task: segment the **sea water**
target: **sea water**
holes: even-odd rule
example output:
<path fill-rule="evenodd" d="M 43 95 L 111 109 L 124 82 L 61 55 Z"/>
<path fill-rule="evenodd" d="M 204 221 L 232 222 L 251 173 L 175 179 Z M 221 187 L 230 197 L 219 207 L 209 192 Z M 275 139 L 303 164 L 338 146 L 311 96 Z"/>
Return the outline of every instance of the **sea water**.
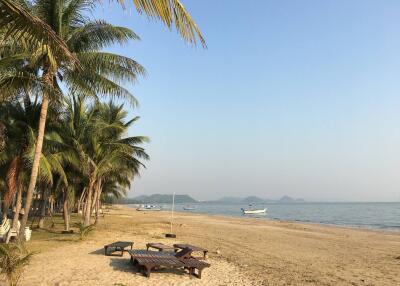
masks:
<path fill-rule="evenodd" d="M 361 228 L 378 229 L 396 231 L 400 231 L 400 203 L 307 203 L 285 204 L 278 203 L 268 204 L 259 204 L 252 206 L 256 208 L 267 208 L 267 215 L 242 215 L 241 208 L 249 207 L 245 204 L 209 203 L 203 203 L 189 204 L 193 206 L 197 209 L 190 212 L 214 215 L 220 215 L 242 217 L 253 217 L 258 219 L 277 220 L 325 224 Z M 175 211 L 183 211 L 184 204 L 175 204 Z M 172 206 L 163 204 L 163 210 L 170 210 Z"/>

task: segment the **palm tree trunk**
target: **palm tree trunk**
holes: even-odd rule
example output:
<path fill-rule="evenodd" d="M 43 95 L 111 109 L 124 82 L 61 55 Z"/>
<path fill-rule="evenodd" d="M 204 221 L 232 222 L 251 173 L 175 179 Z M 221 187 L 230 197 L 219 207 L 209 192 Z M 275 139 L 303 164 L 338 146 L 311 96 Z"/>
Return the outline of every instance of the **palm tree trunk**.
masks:
<path fill-rule="evenodd" d="M 70 227 L 70 221 L 69 212 L 68 199 L 67 190 L 64 190 L 63 201 L 63 212 L 64 226 L 64 230 L 68 232 Z"/>
<path fill-rule="evenodd" d="M 45 188 L 43 188 L 42 193 L 42 197 L 40 205 L 40 210 L 38 226 L 39 229 L 43 229 L 44 225 L 44 221 L 46 213 L 46 202 L 47 204 L 46 193 Z"/>
<path fill-rule="evenodd" d="M 82 191 L 81 195 L 78 201 L 77 208 L 77 213 L 79 214 L 82 204 L 83 200 L 87 190 L 86 186 Z M 83 213 L 84 206 L 82 209 L 82 215 Z"/>
<path fill-rule="evenodd" d="M 99 179 L 96 185 L 96 192 L 94 204 L 95 212 L 95 220 L 94 224 L 96 224 L 98 223 L 99 213 L 99 203 L 101 191 L 101 179 Z"/>
<path fill-rule="evenodd" d="M 9 206 L 3 201 L 2 206 L 2 221 L 5 219 L 7 219 L 7 215 Z"/>
<path fill-rule="evenodd" d="M 21 211 L 22 199 L 22 190 L 21 186 L 19 186 L 17 194 L 17 197 L 15 207 L 15 212 L 13 217 L 12 226 L 15 229 L 17 229 L 19 217 L 20 209 Z"/>
<path fill-rule="evenodd" d="M 95 186 L 92 200 L 91 207 L 91 213 L 92 215 L 95 209 L 95 206 L 97 198 L 98 188 L 98 184 L 95 185 L 97 186 Z"/>
<path fill-rule="evenodd" d="M 84 224 L 85 226 L 89 226 L 90 225 L 91 211 L 91 204 L 93 193 L 94 178 L 90 178 L 87 193 L 87 198 L 85 207 L 84 218 Z"/>
<path fill-rule="evenodd" d="M 49 97 L 48 90 L 45 89 L 43 93 L 42 105 L 41 108 L 39 124 L 38 134 L 35 151 L 32 167 L 30 180 L 27 192 L 26 200 L 24 208 L 24 214 L 22 218 L 20 231 L 19 236 L 23 235 L 24 237 L 25 232 L 24 232 L 27 222 L 31 206 L 33 194 L 36 184 L 39 169 L 39 165 L 41 156 L 43 143 L 44 139 L 45 127 L 49 102 Z M 45 86 L 50 86 L 52 83 L 51 74 L 48 73 L 43 76 Z"/>

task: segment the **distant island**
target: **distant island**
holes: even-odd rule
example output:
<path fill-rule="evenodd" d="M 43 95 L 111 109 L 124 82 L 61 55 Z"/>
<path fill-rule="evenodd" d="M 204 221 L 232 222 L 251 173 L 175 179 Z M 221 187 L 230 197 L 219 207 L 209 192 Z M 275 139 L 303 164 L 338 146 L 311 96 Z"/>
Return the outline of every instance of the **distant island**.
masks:
<path fill-rule="evenodd" d="M 143 195 L 132 198 L 122 198 L 122 199 L 118 201 L 118 203 L 123 204 L 151 204 L 158 203 L 167 204 L 172 203 L 172 199 L 173 199 L 171 194 L 153 194 L 151 195 Z M 175 203 L 197 203 L 198 201 L 188 195 L 175 195 Z"/>
<path fill-rule="evenodd" d="M 295 199 L 291 197 L 287 196 L 284 196 L 277 200 L 267 199 L 262 198 L 255 196 L 249 196 L 244 198 L 236 197 L 224 197 L 218 200 L 214 201 L 210 201 L 210 202 L 221 203 L 233 203 L 249 204 L 274 203 L 305 203 L 305 200 L 298 198 L 300 199 Z"/>
<path fill-rule="evenodd" d="M 283 203 L 287 204 L 294 203 L 303 203 L 306 201 L 302 199 L 295 199 L 288 196 L 284 196 L 277 200 L 267 199 L 262 198 L 255 196 L 249 196 L 244 198 L 238 197 L 222 197 L 221 199 L 209 201 L 199 201 L 186 194 L 181 195 L 175 195 L 175 203 L 206 203 L 245 204 L 251 204 L 274 203 Z M 172 203 L 172 194 L 153 194 L 151 195 L 143 195 L 132 198 L 122 198 L 115 203 L 121 204 L 168 204 Z"/>

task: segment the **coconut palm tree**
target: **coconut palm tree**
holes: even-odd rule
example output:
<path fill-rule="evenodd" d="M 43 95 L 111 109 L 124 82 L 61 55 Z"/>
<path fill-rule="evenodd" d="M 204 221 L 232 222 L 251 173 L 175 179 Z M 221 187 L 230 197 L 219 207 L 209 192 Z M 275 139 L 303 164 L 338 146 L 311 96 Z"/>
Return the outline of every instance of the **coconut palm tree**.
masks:
<path fill-rule="evenodd" d="M 109 186 L 112 182 L 121 188 L 130 187 L 130 182 L 135 176 L 139 175 L 139 171 L 141 167 L 145 167 L 141 160 L 148 160 L 149 157 L 141 145 L 149 140 L 147 137 L 142 136 L 124 137 L 127 132 L 128 128 L 132 126 L 140 117 L 136 117 L 126 122 L 125 121 L 127 114 L 123 109 L 123 105 L 115 105 L 112 101 L 107 104 L 97 104 L 98 111 L 95 115 L 97 130 L 102 131 L 98 133 L 98 148 L 93 149 L 94 158 L 96 158 L 96 183 L 93 204 L 96 209 L 96 223 L 98 218 L 100 198 L 101 198 L 103 187 L 105 183 Z"/>
<path fill-rule="evenodd" d="M 136 122 L 137 118 L 124 122 L 127 114 L 122 105 L 117 106 L 111 102 L 107 104 L 96 103 L 88 108 L 83 97 L 72 97 L 68 104 L 65 120 L 60 126 L 60 133 L 63 139 L 64 144 L 69 147 L 69 151 L 65 153 L 65 159 L 70 165 L 69 169 L 81 173 L 80 177 L 85 179 L 86 186 L 82 191 L 80 201 L 84 200 L 84 224 L 89 226 L 91 214 L 95 208 L 98 217 L 100 199 L 102 196 L 102 190 L 106 184 L 109 188 L 111 183 L 118 185 L 119 188 L 129 187 L 132 179 L 139 173 L 140 167 L 144 166 L 141 160 L 147 160 L 148 156 L 145 151 L 140 145 L 148 141 L 148 138 L 143 136 L 125 137 L 128 128 Z"/>
<path fill-rule="evenodd" d="M 43 50 L 36 50 L 28 60 L 29 66 L 39 67 L 41 71 L 39 82 L 43 82 L 43 88 L 41 104 L 42 105 L 38 136 L 32 170 L 30 183 L 28 187 L 25 206 L 25 213 L 22 220 L 21 227 L 25 226 L 28 217 L 34 189 L 36 182 L 45 129 L 45 124 L 49 102 L 60 101 L 62 94 L 61 85 L 72 92 L 79 92 L 88 96 L 109 95 L 123 97 L 135 105 L 136 101 L 132 94 L 119 84 L 123 81 L 135 81 L 137 74 L 144 74 L 144 69 L 134 60 L 111 53 L 99 52 L 102 48 L 115 43 L 124 43 L 131 39 L 139 39 L 131 30 L 121 27 L 116 27 L 103 21 L 91 21 L 84 16 L 84 11 L 91 8 L 91 1 L 54 1 L 38 0 L 32 5 L 26 5 L 32 13 L 52 28 L 57 35 L 66 43 L 69 49 L 85 68 L 75 68 L 68 62 L 58 62 L 53 59 L 53 55 Z"/>
<path fill-rule="evenodd" d="M 65 1 L 58 0 L 50 1 L 35 1 L 33 6 L 30 1 L 17 1 L 24 4 L 20 6 L 8 0 L 0 0 L 0 7 L 3 27 L 6 35 L 13 33 L 20 37 L 24 36 L 35 43 L 49 43 L 48 45 L 34 46 L 28 62 L 31 67 L 40 67 L 42 73 L 38 81 L 42 87 L 42 106 L 39 125 L 39 129 L 30 182 L 28 188 L 24 215 L 21 226 L 23 230 L 28 217 L 33 193 L 36 183 L 43 140 L 45 129 L 45 125 L 50 97 L 56 97 L 61 95 L 58 81 L 65 77 L 70 84 L 70 89 L 93 95 L 100 93 L 121 96 L 130 95 L 127 91 L 111 80 L 110 75 L 121 79 L 121 73 L 127 74 L 127 78 L 132 78 L 132 67 L 137 68 L 133 72 L 136 76 L 138 65 L 129 65 L 127 59 L 113 65 L 109 64 L 115 61 L 115 57 L 108 55 L 85 57 L 86 61 L 93 64 L 84 66 L 99 66 L 101 70 L 86 76 L 87 68 L 82 74 L 76 70 L 76 62 L 71 54 L 64 50 L 64 42 L 58 40 L 68 38 L 76 44 L 73 50 L 70 42 L 68 46 L 69 50 L 83 52 L 80 43 L 86 43 L 82 40 L 89 40 L 88 51 L 94 51 L 104 47 L 104 43 L 124 40 L 133 36 L 125 33 L 120 30 L 117 38 L 115 33 L 108 34 L 110 26 L 99 22 L 85 27 L 79 26 L 84 19 L 81 12 L 84 8 L 93 4 L 98 1 L 75 0 Z M 134 0 L 133 2 L 138 12 L 160 20 L 170 28 L 174 24 L 177 30 L 185 40 L 195 44 L 199 40 L 205 46 L 204 40 L 198 28 L 179 0 Z M 29 76 L 19 73 L 12 74 L 8 79 L 0 79 L 0 86 L 6 86 L 8 90 L 14 90 L 10 87 L 13 82 L 15 88 L 16 79 L 31 80 Z M 46 39 L 57 40 L 44 42 L 36 41 L 42 37 L 44 33 L 36 32 L 41 24 L 46 32 L 49 25 L 53 31 L 54 37 L 50 37 L 45 33 Z M 56 53 L 55 42 L 59 43 L 59 48 L 64 54 Z M 98 63 L 108 59 L 106 67 Z M 74 32 L 81 36 L 81 41 L 77 41 Z M 31 15 L 36 14 L 40 20 Z M 35 28 L 28 28 L 30 25 Z M 123 0 L 118 1 L 123 4 Z"/>
<path fill-rule="evenodd" d="M 18 220 L 18 216 L 21 206 L 22 194 L 22 190 L 25 189 L 29 181 L 29 177 L 33 160 L 38 121 L 41 107 L 38 103 L 33 104 L 29 102 L 24 105 L 17 101 L 0 104 L 0 121 L 5 128 L 8 136 L 4 149 L 0 151 L 0 173 L 3 173 L 6 180 L 3 192 L 3 215 L 6 215 L 8 209 L 16 193 L 17 195 L 15 213 L 13 223 L 15 228 Z M 59 150 L 52 145 L 47 144 L 42 151 L 39 166 L 39 180 L 43 186 L 49 186 L 53 184 L 53 177 L 56 173 L 62 181 L 67 182 L 66 176 L 62 167 L 61 154 Z M 45 135 L 45 141 L 50 142 L 56 142 L 60 137 L 51 130 Z"/>
<path fill-rule="evenodd" d="M 28 264 L 34 253 L 26 250 L 23 245 L 10 243 L 11 244 L 4 244 L 0 245 L 0 265 L 1 273 L 5 275 L 8 281 L 10 286 L 16 286 L 23 271 L 23 268 Z"/>

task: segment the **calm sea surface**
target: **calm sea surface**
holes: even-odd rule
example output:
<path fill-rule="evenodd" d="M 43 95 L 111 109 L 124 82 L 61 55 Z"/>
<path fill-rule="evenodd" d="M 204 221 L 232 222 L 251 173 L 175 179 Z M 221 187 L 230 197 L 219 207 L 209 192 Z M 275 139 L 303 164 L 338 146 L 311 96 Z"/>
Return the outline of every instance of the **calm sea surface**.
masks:
<path fill-rule="evenodd" d="M 263 204 L 256 205 L 256 208 L 267 208 L 267 214 L 254 216 L 245 215 L 248 217 L 254 217 L 258 219 L 295 221 L 311 223 L 317 223 L 344 226 L 352 227 L 400 231 L 400 203 L 303 203 L 299 204 Z M 241 217 L 245 216 L 241 212 L 241 208 L 247 208 L 246 204 L 227 204 L 205 203 L 190 204 L 197 209 L 190 212 Z M 175 204 L 175 211 L 184 211 L 182 207 L 188 204 Z M 171 205 L 162 205 L 163 210 L 171 210 Z"/>

